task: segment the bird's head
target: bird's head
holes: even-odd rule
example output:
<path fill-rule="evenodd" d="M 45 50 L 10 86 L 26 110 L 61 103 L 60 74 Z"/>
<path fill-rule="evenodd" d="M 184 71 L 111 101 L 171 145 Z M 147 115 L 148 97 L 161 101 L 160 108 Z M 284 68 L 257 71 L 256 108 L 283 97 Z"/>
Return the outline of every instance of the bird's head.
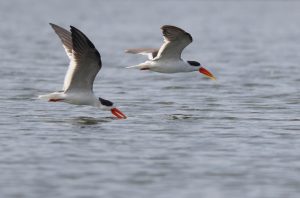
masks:
<path fill-rule="evenodd" d="M 103 99 L 104 98 L 99 98 L 99 107 L 103 108 L 105 110 L 110 110 L 113 115 L 120 119 L 125 119 L 127 118 L 126 115 L 122 113 L 119 109 L 115 107 L 111 101 Z"/>
<path fill-rule="evenodd" d="M 187 61 L 187 62 L 190 66 L 197 67 L 198 71 L 204 75 L 205 76 L 213 80 L 217 80 L 216 79 L 213 74 L 203 67 L 199 62 L 195 61 Z"/>

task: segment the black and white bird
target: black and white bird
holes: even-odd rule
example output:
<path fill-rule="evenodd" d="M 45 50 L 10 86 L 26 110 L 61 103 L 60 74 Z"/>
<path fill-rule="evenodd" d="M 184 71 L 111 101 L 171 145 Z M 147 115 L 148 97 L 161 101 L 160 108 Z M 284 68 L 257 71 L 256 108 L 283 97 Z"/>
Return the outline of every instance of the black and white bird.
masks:
<path fill-rule="evenodd" d="M 110 110 L 112 114 L 121 119 L 125 119 L 126 117 L 120 110 L 115 107 L 111 101 L 96 97 L 93 91 L 93 86 L 94 80 L 97 74 L 102 66 L 101 58 L 99 53 L 92 42 L 79 30 L 71 25 L 69 31 L 59 26 L 50 23 L 50 24 L 62 42 L 64 48 L 70 60 L 69 68 L 65 76 L 64 83 L 62 91 L 55 92 L 45 95 L 40 95 L 39 98 L 48 100 L 50 102 L 65 102 L 70 104 L 81 105 L 85 105 L 94 106 L 104 110 Z"/>
<path fill-rule="evenodd" d="M 213 75 L 198 62 L 196 61 L 184 61 L 181 57 L 182 52 L 185 47 L 190 44 L 193 40 L 191 35 L 183 30 L 177 27 L 169 25 L 165 25 L 161 27 L 164 39 L 164 43 L 159 49 L 149 48 L 140 48 L 128 49 L 124 52 L 135 54 L 147 55 L 149 60 L 143 63 L 136 65 L 128 67 L 126 68 L 137 68 L 141 70 L 150 70 L 155 72 L 164 73 L 168 73 L 189 72 L 198 71 L 208 77 L 214 80 L 217 79 Z"/>

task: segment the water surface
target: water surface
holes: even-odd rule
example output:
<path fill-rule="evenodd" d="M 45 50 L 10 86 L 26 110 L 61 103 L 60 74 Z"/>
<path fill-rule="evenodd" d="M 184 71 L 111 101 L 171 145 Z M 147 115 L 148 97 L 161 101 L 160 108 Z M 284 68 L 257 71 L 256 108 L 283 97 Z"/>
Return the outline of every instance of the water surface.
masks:
<path fill-rule="evenodd" d="M 240 2 L 177 1 L 62 1 L 13 0 L 0 2 L 0 60 L 1 72 L 0 85 L 0 153 L 0 196 L 16 198 L 62 197 L 66 198 L 97 197 L 123 198 L 158 197 L 188 198 L 209 197 L 215 198 L 232 197 L 267 198 L 298 197 L 300 193 L 300 116 L 300 58 L 299 54 L 300 48 L 300 3 L 291 1 Z M 100 51 L 104 65 L 95 82 L 94 91 L 99 96 L 113 101 L 128 116 L 128 120 L 118 120 L 112 117 L 109 112 L 103 112 L 91 107 L 81 107 L 58 103 L 48 103 L 37 99 L 37 95 L 61 89 L 68 61 L 59 40 L 50 27 L 49 21 L 65 27 L 72 24 L 86 33 Z M 145 61 L 143 57 L 123 53 L 123 49 L 135 47 L 159 47 L 162 41 L 160 25 L 172 24 L 183 28 L 192 34 L 194 41 L 182 54 L 185 59 L 199 61 L 218 78 L 216 82 L 206 79 L 197 73 L 178 74 L 172 75 L 125 69 L 125 67 Z"/>

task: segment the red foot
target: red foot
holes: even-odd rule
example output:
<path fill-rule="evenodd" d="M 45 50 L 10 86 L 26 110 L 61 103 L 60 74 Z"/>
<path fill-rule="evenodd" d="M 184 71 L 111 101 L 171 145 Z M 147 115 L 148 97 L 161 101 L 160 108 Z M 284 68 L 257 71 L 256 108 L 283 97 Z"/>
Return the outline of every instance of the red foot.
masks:
<path fill-rule="evenodd" d="M 49 99 L 48 103 L 49 102 L 56 102 L 64 100 L 65 99 Z"/>

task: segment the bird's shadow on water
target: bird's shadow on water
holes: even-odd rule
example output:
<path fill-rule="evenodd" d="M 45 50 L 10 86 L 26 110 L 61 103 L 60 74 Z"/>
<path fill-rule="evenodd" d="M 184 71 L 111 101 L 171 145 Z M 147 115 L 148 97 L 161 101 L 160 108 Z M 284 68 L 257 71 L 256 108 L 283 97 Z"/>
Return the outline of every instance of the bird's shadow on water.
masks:
<path fill-rule="evenodd" d="M 111 122 L 115 120 L 117 120 L 117 118 L 111 117 L 103 117 L 99 118 L 83 116 L 78 116 L 74 117 L 70 117 L 62 119 L 57 119 L 49 118 L 49 117 L 42 119 L 46 122 L 49 123 L 60 124 L 58 123 L 65 124 L 81 126 L 86 126 L 99 125 Z"/>
<path fill-rule="evenodd" d="M 108 123 L 112 121 L 116 120 L 116 118 L 110 117 L 106 117 L 98 118 L 82 116 L 76 116 L 78 117 L 73 117 L 66 120 L 69 123 L 79 125 L 95 125 L 99 124 Z"/>

